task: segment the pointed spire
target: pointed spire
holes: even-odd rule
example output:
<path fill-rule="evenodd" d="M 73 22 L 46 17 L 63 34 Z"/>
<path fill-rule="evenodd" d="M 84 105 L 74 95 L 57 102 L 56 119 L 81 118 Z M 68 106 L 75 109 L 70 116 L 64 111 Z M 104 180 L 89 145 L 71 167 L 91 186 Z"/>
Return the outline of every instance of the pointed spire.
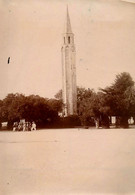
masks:
<path fill-rule="evenodd" d="M 67 6 L 67 11 L 66 22 L 66 26 L 65 33 L 72 33 L 71 25 L 70 20 L 68 9 L 68 4 Z"/>

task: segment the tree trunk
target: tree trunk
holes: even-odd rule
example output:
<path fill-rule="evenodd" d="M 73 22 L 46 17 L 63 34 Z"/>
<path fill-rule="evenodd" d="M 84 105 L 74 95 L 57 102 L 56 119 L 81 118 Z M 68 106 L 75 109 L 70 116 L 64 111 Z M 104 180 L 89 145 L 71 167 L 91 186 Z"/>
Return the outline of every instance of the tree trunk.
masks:
<path fill-rule="evenodd" d="M 120 125 L 121 121 L 120 123 L 121 119 L 119 116 L 116 116 L 116 123 L 115 124 L 116 128 L 120 128 Z"/>
<path fill-rule="evenodd" d="M 121 119 L 120 126 L 123 128 L 129 128 L 128 119 L 128 117 L 126 116 L 122 116 Z"/>
<path fill-rule="evenodd" d="M 110 129 L 110 124 L 109 117 L 106 115 L 102 115 L 101 120 L 102 118 L 101 123 L 102 128 L 108 129 L 109 127 Z"/>

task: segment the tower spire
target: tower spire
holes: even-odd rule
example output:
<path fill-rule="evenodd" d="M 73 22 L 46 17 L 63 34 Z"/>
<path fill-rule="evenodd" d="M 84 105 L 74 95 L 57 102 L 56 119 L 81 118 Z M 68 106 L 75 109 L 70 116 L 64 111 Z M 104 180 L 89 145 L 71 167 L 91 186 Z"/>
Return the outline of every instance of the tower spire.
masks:
<path fill-rule="evenodd" d="M 66 22 L 66 26 L 65 33 L 72 33 L 71 25 L 70 20 L 68 8 L 68 4 L 67 6 L 67 11 Z"/>

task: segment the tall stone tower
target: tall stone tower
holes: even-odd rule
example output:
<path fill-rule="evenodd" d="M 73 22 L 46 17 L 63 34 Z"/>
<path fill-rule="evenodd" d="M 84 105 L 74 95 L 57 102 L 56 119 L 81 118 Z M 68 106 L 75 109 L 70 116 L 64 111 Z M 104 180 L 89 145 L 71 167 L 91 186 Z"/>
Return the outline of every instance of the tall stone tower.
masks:
<path fill-rule="evenodd" d="M 75 56 L 75 50 L 74 39 L 74 35 L 72 32 L 69 14 L 68 10 L 68 6 L 67 8 L 66 23 L 65 27 L 65 31 L 63 35 L 63 45 L 61 50 L 62 54 L 62 90 L 63 108 L 63 116 L 67 116 L 75 114 L 77 114 L 77 94 L 76 79 L 76 75 Z"/>

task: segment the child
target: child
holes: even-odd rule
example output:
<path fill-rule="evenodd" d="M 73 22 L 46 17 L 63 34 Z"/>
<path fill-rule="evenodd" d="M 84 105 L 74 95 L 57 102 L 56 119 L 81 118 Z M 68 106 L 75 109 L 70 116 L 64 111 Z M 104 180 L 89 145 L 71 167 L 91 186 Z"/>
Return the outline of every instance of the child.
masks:
<path fill-rule="evenodd" d="M 36 130 L 36 126 L 35 122 L 32 122 L 31 132 L 32 130 Z"/>

